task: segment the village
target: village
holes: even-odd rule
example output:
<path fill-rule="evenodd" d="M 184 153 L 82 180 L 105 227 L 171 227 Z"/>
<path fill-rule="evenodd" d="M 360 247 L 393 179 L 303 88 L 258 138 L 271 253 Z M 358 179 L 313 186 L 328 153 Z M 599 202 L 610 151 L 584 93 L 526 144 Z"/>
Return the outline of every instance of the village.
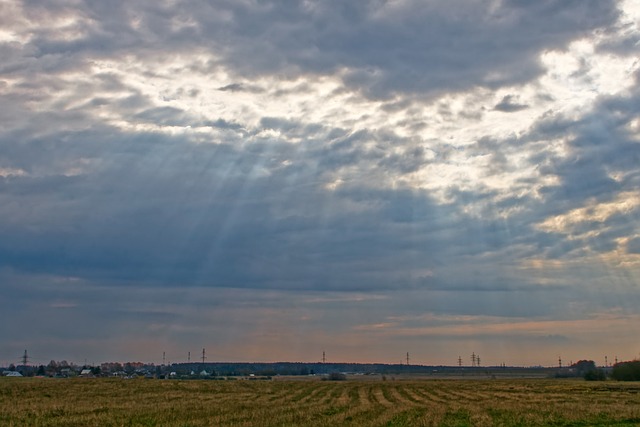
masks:
<path fill-rule="evenodd" d="M 637 369 L 638 361 L 616 363 L 612 366 L 597 366 L 592 360 L 581 360 L 566 366 L 549 367 L 535 366 L 531 367 L 499 366 L 439 366 L 400 364 L 358 363 L 253 362 L 232 362 L 182 363 L 160 364 L 137 362 L 106 362 L 95 366 L 52 360 L 46 365 L 12 364 L 7 367 L 0 367 L 1 376 L 10 377 L 85 378 L 160 379 L 267 380 L 283 377 L 338 379 L 365 377 L 382 379 L 431 378 L 491 378 L 582 378 L 593 381 L 621 377 L 621 372 Z"/>

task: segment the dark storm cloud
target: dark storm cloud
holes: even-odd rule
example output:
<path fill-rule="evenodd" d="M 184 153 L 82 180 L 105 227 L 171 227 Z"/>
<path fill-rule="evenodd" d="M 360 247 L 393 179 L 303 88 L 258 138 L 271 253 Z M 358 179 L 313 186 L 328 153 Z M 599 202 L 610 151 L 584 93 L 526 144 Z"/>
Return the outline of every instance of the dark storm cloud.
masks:
<path fill-rule="evenodd" d="M 317 262 L 322 262 L 337 244 L 346 252 L 356 248 L 349 242 L 352 232 L 341 223 L 340 215 L 360 217 L 362 214 L 340 213 L 340 198 L 324 207 L 337 212 L 327 214 L 328 227 L 337 228 L 335 237 L 330 230 L 317 230 L 321 179 L 316 172 L 293 167 L 279 171 L 273 166 L 290 155 L 286 146 L 273 146 L 241 151 L 228 144 L 192 146 L 156 135 L 138 135 L 134 140 L 124 135 L 115 144 L 94 146 L 87 144 L 86 135 L 66 135 L 49 140 L 58 148 L 58 153 L 74 158 L 100 158 L 99 166 L 90 173 L 81 176 L 13 177 L 2 178 L 3 226 L 2 264 L 27 271 L 51 272 L 117 280 L 129 279 L 185 283 L 242 284 L 253 287 L 260 274 L 253 275 L 252 268 L 263 274 L 267 263 L 285 271 L 291 269 L 282 280 L 297 280 L 296 287 L 305 279 L 305 265 L 309 265 L 306 252 L 319 252 Z M 280 203 L 287 204 L 286 208 L 297 212 L 298 218 L 279 218 Z M 251 176 L 262 166 L 274 171 L 268 177 Z M 27 216 L 11 200 L 21 200 L 20 207 L 39 206 Z M 34 229 L 30 224 L 48 221 L 48 226 Z M 325 161 L 323 173 L 338 165 Z M 321 162 L 311 157 L 300 159 L 301 163 Z M 289 261 L 289 252 L 293 247 L 298 255 Z M 300 189 L 291 188 L 291 178 L 300 185 Z M 277 188 L 285 188 L 290 194 L 279 193 Z M 42 143 L 35 141 L 30 144 L 35 148 Z M 101 138 L 94 134 L 92 144 Z"/>
<path fill-rule="evenodd" d="M 76 17 L 75 30 L 86 35 L 72 41 L 57 39 L 55 30 L 44 27 L 35 32 L 29 44 L 39 64 L 49 57 L 61 68 L 82 67 L 87 54 L 98 57 L 111 57 L 127 52 L 141 59 L 167 51 L 184 52 L 212 51 L 228 67 L 248 78 L 263 75 L 280 75 L 292 79 L 305 74 L 342 74 L 346 85 L 369 96 L 386 98 L 397 92 L 433 94 L 484 86 L 492 88 L 526 82 L 542 72 L 537 56 L 544 50 L 561 49 L 569 42 L 615 22 L 619 14 L 616 1 L 561 1 L 525 2 L 517 1 L 488 2 L 455 0 L 451 2 L 411 2 L 399 3 L 375 1 L 353 3 L 337 2 L 267 2 L 263 3 L 182 1 L 172 4 L 149 3 L 135 6 L 128 2 L 110 2 L 108 7 L 102 3 L 90 1 L 74 4 L 28 1 L 24 6 L 30 20 L 67 17 Z M 236 82 L 221 89 L 227 90 L 253 90 Z"/>
<path fill-rule="evenodd" d="M 185 140 L 153 134 L 127 135 L 106 127 L 99 132 L 50 136 L 44 147 L 55 145 L 60 164 L 72 163 L 73 158 L 95 159 L 96 164 L 79 176 L 20 176 L 3 178 L 0 190 L 3 241 L 0 248 L 2 265 L 26 272 L 45 273 L 121 283 L 173 284 L 298 289 L 324 289 L 351 290 L 411 288 L 419 285 L 411 270 L 449 264 L 447 258 L 503 249 L 509 241 L 503 224 L 468 219 L 453 205 L 438 205 L 424 191 L 373 189 L 379 173 L 404 174 L 422 164 L 422 150 L 410 149 L 404 157 L 380 147 L 402 141 L 387 132 L 346 135 L 328 131 L 337 138 L 325 148 L 313 138 L 292 152 L 291 145 L 274 141 L 245 147 L 231 143 L 193 145 Z M 324 188 L 336 171 L 355 166 L 364 174 L 353 175 L 333 192 Z M 300 132 L 294 123 L 263 119 L 262 126 Z M 36 139 L 23 145 L 24 153 L 44 145 Z M 377 141 L 373 149 L 364 149 L 361 141 Z M 285 160 L 292 160 L 290 166 L 281 166 Z M 453 197 L 464 203 L 460 193 Z"/>
<path fill-rule="evenodd" d="M 502 2 L 492 10 L 483 2 L 456 1 L 445 3 L 405 3 L 401 5 L 383 2 L 348 4 L 341 2 L 306 3 L 295 6 L 273 3 L 262 8 L 249 9 L 239 4 L 232 8 L 236 37 L 231 39 L 227 59 L 237 69 L 246 74 L 284 72 L 333 73 L 346 66 L 345 83 L 371 96 L 385 97 L 394 92 L 420 92 L 429 93 L 463 89 L 479 85 L 492 87 L 526 81 L 541 71 L 536 57 L 542 49 L 553 49 L 596 28 L 614 23 L 617 15 L 615 2 Z"/>

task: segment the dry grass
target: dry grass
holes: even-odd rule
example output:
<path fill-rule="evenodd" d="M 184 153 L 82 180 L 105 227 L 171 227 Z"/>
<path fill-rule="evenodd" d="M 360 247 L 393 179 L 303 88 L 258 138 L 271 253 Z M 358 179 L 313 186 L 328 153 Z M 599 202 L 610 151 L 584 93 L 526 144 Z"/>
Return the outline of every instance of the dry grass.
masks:
<path fill-rule="evenodd" d="M 0 378 L 0 426 L 329 426 L 347 425 L 356 426 L 557 426 L 640 426 L 640 383 L 594 383 L 560 380 L 428 380 L 323 382 L 319 381 L 200 381 L 158 380 Z"/>

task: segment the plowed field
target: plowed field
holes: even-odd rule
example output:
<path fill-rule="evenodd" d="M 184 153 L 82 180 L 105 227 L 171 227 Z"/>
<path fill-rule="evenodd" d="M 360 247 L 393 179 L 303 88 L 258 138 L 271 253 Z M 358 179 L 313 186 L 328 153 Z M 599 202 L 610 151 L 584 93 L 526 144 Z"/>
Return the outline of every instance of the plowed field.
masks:
<path fill-rule="evenodd" d="M 353 380 L 334 382 L 314 380 L 304 381 L 242 381 L 79 379 L 17 379 L 1 378 L 0 383 L 0 426 L 341 426 L 577 426 L 640 426 L 640 383 L 594 382 L 562 380 L 429 380 L 363 381 Z"/>

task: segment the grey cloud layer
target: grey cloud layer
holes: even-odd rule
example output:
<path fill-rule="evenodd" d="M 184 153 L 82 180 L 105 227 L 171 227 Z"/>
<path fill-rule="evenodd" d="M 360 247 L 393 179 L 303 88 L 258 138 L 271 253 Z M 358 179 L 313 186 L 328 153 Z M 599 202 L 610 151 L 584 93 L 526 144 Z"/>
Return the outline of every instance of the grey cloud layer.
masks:
<path fill-rule="evenodd" d="M 528 81 L 542 71 L 537 56 L 546 49 L 561 49 L 570 41 L 586 36 L 593 30 L 613 25 L 618 17 L 617 2 L 611 0 L 522 2 L 518 1 L 456 1 L 446 2 L 310 2 L 289 2 L 183 1 L 171 4 L 116 2 L 104 3 L 87 1 L 73 6 L 60 3 L 29 1 L 23 3 L 29 19 L 35 21 L 52 17 L 79 17 L 74 29 L 86 35 L 74 41 L 57 40 L 56 30 L 44 28 L 34 31 L 33 38 L 25 49 L 49 71 L 82 66 L 88 55 L 99 58 L 117 55 L 133 55 L 141 60 L 167 52 L 194 53 L 203 50 L 213 53 L 218 59 L 204 67 L 214 67 L 219 63 L 248 78 L 264 75 L 281 75 L 285 78 L 296 78 L 302 74 L 341 74 L 346 86 L 372 97 L 392 97 L 394 93 L 434 95 L 481 86 L 493 88 Z"/>
<path fill-rule="evenodd" d="M 452 121 L 465 115 L 479 121 L 486 112 L 510 118 L 535 108 L 511 86 L 531 82 L 544 71 L 539 54 L 568 48 L 568 43 L 618 25 L 618 2 L 594 0 L 399 2 L 325 2 L 181 1 L 175 2 L 25 1 L 0 5 L 8 12 L 23 11 L 25 20 L 1 20 L 19 39 L 0 42 L 0 275 L 13 302 L 0 303 L 0 312 L 18 315 L 25 308 L 67 313 L 50 325 L 69 328 L 78 317 L 103 316 L 105 333 L 133 317 L 136 309 L 120 292 L 134 292 L 135 299 L 148 301 L 139 322 L 188 324 L 185 307 L 165 307 L 166 302 L 208 289 L 206 305 L 217 309 L 236 300 L 231 288 L 256 307 L 262 306 L 242 291 L 275 292 L 284 300 L 268 308 L 294 306 L 310 293 L 383 295 L 353 313 L 341 315 L 332 302 L 319 305 L 333 316 L 334 331 L 360 315 L 378 321 L 401 311 L 414 319 L 423 313 L 572 318 L 566 308 L 577 303 L 592 310 L 629 308 L 638 302 L 632 267 L 607 277 L 607 267 L 578 262 L 619 251 L 627 255 L 640 254 L 640 206 L 633 205 L 602 220 L 589 218 L 558 230 L 540 227 L 545 220 L 596 203 L 609 203 L 640 189 L 640 146 L 637 127 L 640 98 L 638 81 L 623 95 L 598 97 L 591 107 L 576 116 L 549 109 L 518 136 L 479 134 L 464 147 L 439 137 L 427 139 L 394 128 L 365 128 L 270 111 L 267 106 L 260 117 L 219 117 L 165 101 L 172 98 L 196 99 L 200 94 L 279 97 L 307 92 L 316 78 L 338 76 L 346 93 L 390 101 L 382 107 L 390 114 L 439 97 L 474 90 L 507 90 L 473 111 L 447 112 L 446 101 L 434 121 Z M 170 67 L 176 78 L 187 69 L 205 78 L 203 87 L 188 82 L 169 93 L 147 93 L 123 77 L 131 69 L 151 79 L 158 67 Z M 484 165 L 470 187 L 468 177 L 450 176 L 438 192 L 410 185 L 439 166 L 455 166 L 461 155 Z M 528 167 L 536 172 L 513 181 L 512 188 L 500 189 L 483 184 Z M 635 38 L 606 42 L 598 48 L 622 53 Z M 94 72 L 94 62 L 115 60 L 122 70 Z M 205 80 L 207 75 L 222 70 L 229 75 L 228 84 Z M 288 89 L 270 87 L 266 78 L 296 82 Z M 116 111 L 127 126 L 118 127 L 108 114 Z M 563 267 L 556 270 L 534 264 L 552 261 Z M 184 130 L 190 127 L 207 130 L 204 134 Z M 115 301 L 109 308 L 98 300 Z"/>

